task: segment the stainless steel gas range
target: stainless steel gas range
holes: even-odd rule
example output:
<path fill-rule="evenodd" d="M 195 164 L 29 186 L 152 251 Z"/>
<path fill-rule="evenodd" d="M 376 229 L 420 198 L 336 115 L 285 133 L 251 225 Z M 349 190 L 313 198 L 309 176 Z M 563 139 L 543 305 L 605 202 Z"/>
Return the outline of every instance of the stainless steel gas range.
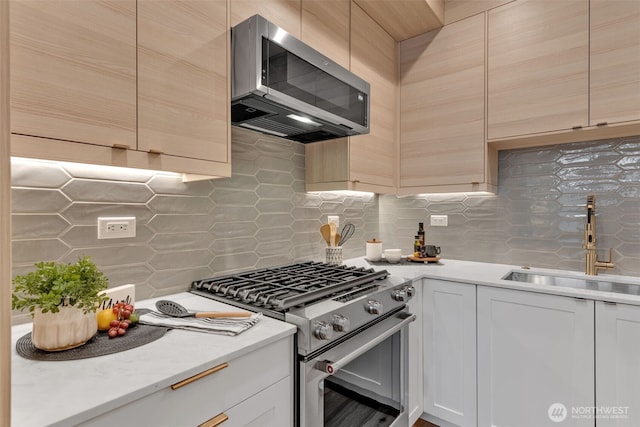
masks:
<path fill-rule="evenodd" d="M 297 326 L 297 424 L 302 427 L 352 426 L 359 425 L 384 426 L 404 426 L 408 425 L 407 402 L 407 348 L 408 324 L 415 320 L 415 315 L 408 313 L 407 302 L 413 295 L 414 289 L 410 281 L 390 276 L 387 271 L 332 265 L 315 262 L 304 262 L 278 267 L 261 269 L 200 280 L 192 282 L 192 293 L 254 311 L 261 311 L 266 315 L 291 323 Z"/>

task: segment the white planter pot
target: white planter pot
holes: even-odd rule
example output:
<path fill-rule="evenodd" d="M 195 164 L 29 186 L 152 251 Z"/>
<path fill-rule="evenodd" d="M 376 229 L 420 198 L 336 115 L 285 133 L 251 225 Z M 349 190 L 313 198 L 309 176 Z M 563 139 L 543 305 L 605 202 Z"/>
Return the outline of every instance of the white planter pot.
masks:
<path fill-rule="evenodd" d="M 47 351 L 59 351 L 73 348 L 82 345 L 92 338 L 97 332 L 97 320 L 96 315 L 93 311 L 85 314 L 82 310 L 72 306 L 63 306 L 58 313 L 43 313 L 37 309 L 34 316 L 32 336 L 31 339 L 36 348 Z"/>

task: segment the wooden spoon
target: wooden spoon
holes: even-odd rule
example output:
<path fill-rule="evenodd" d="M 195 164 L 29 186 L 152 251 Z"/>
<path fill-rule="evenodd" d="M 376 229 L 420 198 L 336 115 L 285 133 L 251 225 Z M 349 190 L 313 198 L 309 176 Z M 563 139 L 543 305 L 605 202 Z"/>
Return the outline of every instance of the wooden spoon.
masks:
<path fill-rule="evenodd" d="M 336 235 L 337 229 L 336 224 L 332 222 L 332 223 L 329 224 L 330 228 L 330 247 L 335 247 L 336 239 Z"/>
<path fill-rule="evenodd" d="M 322 235 L 328 246 L 331 246 L 331 226 L 328 224 L 324 224 L 320 229 Z M 339 242 L 340 240 L 340 234 L 336 232 L 335 237 L 335 242 Z"/>
<path fill-rule="evenodd" d="M 331 237 L 330 230 L 330 226 L 329 224 L 325 224 L 321 226 L 320 231 L 323 237 L 327 244 L 328 245 L 330 245 L 330 235 Z"/>

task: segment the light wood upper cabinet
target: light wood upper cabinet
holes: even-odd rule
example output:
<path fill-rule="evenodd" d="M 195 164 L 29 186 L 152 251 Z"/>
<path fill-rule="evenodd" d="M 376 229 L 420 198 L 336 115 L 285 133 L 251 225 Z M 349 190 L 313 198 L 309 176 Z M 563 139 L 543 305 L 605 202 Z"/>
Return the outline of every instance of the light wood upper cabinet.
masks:
<path fill-rule="evenodd" d="M 370 84 L 370 134 L 306 144 L 306 187 L 307 191 L 328 190 L 348 190 L 371 191 L 382 193 L 395 193 L 398 122 L 397 45 L 394 39 L 387 33 L 355 3 L 351 1 L 350 70 Z"/>
<path fill-rule="evenodd" d="M 295 37 L 300 39 L 300 22 L 301 0 L 230 0 L 231 16 L 231 25 L 232 27 L 242 22 L 253 15 L 258 14 L 273 23 L 282 28 Z"/>
<path fill-rule="evenodd" d="M 350 56 L 350 0 L 336 0 L 328 2 L 324 0 L 302 0 L 301 40 L 313 48 L 345 68 L 349 70 Z"/>
<path fill-rule="evenodd" d="M 231 176 L 230 151 L 228 60 L 229 21 L 226 1 L 205 2 L 194 0 L 163 2 L 148 0 L 73 0 L 56 2 L 46 1 L 13 0 L 11 4 L 12 132 L 12 155 L 25 157 L 186 173 L 185 179 Z"/>
<path fill-rule="evenodd" d="M 109 146 L 116 144 L 132 148 L 136 147 L 136 0 L 106 0 L 102 1 L 74 0 L 61 2 L 47 1 L 13 0 L 10 9 L 11 47 L 11 129 L 12 133 Z"/>
<path fill-rule="evenodd" d="M 165 2 L 150 0 L 138 0 L 138 150 L 227 163 L 230 161 L 229 145 L 228 88 L 227 48 L 229 33 L 227 22 L 227 5 L 225 1 L 211 1 L 189 0 Z"/>
<path fill-rule="evenodd" d="M 640 120 L 640 1 L 620 1 L 590 0 L 590 125 L 636 120 Z"/>
<path fill-rule="evenodd" d="M 435 29 L 442 27 L 444 19 L 444 0 L 354 0 L 357 4 L 397 41 L 401 41 Z"/>
<path fill-rule="evenodd" d="M 515 0 L 445 0 L 444 5 L 444 24 L 448 25 L 453 22 L 475 15 Z"/>
<path fill-rule="evenodd" d="M 495 152 L 487 149 L 485 142 L 485 15 L 481 14 L 454 23 L 401 43 L 401 82 L 400 193 L 443 191 L 494 190 L 496 158 Z"/>
<path fill-rule="evenodd" d="M 488 138 L 492 139 L 544 132 L 571 129 L 575 126 L 588 126 L 589 54 L 589 0 L 544 1 L 528 0 L 519 0 L 488 11 Z"/>
<path fill-rule="evenodd" d="M 350 180 L 382 186 L 394 190 L 398 140 L 398 98 L 397 45 L 394 39 L 386 32 L 356 4 L 352 4 L 351 13 L 351 71 L 371 84 L 370 101 L 370 134 L 350 137 Z"/>

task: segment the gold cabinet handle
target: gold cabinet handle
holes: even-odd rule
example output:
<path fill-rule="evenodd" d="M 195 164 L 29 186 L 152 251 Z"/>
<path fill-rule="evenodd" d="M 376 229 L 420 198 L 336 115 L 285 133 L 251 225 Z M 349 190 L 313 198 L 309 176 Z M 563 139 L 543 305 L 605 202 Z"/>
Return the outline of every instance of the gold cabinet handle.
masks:
<path fill-rule="evenodd" d="M 147 151 L 151 154 L 164 154 L 164 151 L 156 149 L 150 149 Z"/>
<path fill-rule="evenodd" d="M 221 413 L 213 418 L 199 425 L 198 427 L 215 427 L 220 425 L 229 419 L 229 417 L 223 413 Z"/>
<path fill-rule="evenodd" d="M 202 378 L 217 372 L 229 366 L 226 362 L 221 364 L 200 373 L 172 385 L 171 386 L 171 390 L 176 390 L 198 380 Z"/>
<path fill-rule="evenodd" d="M 125 144 L 112 144 L 113 148 L 119 149 L 123 149 L 125 150 L 130 149 L 130 146 Z"/>

